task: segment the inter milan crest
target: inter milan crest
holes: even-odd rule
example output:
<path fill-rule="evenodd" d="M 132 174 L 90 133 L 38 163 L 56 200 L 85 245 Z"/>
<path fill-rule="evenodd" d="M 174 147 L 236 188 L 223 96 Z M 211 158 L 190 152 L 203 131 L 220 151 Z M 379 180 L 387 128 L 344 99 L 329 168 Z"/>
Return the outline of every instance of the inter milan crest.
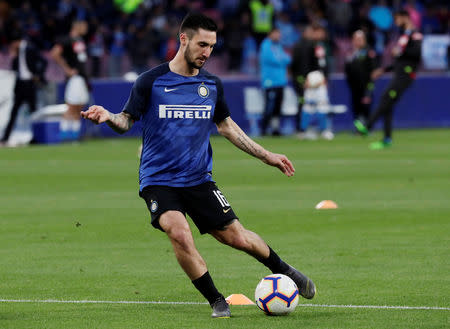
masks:
<path fill-rule="evenodd" d="M 207 86 L 203 83 L 198 87 L 198 92 L 199 96 L 203 98 L 207 98 L 209 95 L 209 90 Z"/>
<path fill-rule="evenodd" d="M 157 211 L 158 207 L 158 205 L 157 201 L 152 200 L 151 205 L 151 209 L 150 209 L 153 213 Z"/>

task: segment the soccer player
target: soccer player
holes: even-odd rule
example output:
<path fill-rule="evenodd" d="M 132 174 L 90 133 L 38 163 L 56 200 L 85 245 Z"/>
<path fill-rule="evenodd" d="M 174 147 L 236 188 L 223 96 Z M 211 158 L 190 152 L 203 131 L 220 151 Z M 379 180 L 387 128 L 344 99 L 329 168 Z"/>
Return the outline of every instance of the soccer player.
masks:
<path fill-rule="evenodd" d="M 395 57 L 393 65 L 386 68 L 375 69 L 371 77 L 375 79 L 385 72 L 393 70 L 393 78 L 381 98 L 380 104 L 370 117 L 368 122 L 365 124 L 359 120 L 355 120 L 354 124 L 356 128 L 361 134 L 366 135 L 373 127 L 375 123 L 380 117 L 384 117 L 384 136 L 383 140 L 370 144 L 370 148 L 375 150 L 384 149 L 392 145 L 392 124 L 394 107 L 402 95 L 411 85 L 415 79 L 417 70 L 421 60 L 421 44 L 423 37 L 421 33 L 416 30 L 408 12 L 403 10 L 395 13 L 395 23 L 403 32 L 392 51 L 393 56 Z"/>
<path fill-rule="evenodd" d="M 55 61 L 63 69 L 67 79 L 67 83 L 64 97 L 67 108 L 60 125 L 60 137 L 62 141 L 74 141 L 79 139 L 81 130 L 80 113 L 89 101 L 89 84 L 87 70 L 87 58 L 88 60 L 86 45 L 83 39 L 89 29 L 86 21 L 74 21 L 68 37 L 55 44 L 51 51 L 51 56 Z"/>
<path fill-rule="evenodd" d="M 351 92 L 352 106 L 354 120 L 360 120 L 363 124 L 368 121 L 374 86 L 371 76 L 376 67 L 376 54 L 374 50 L 370 49 L 367 43 L 365 33 L 361 30 L 356 30 L 352 36 L 352 44 L 353 48 L 351 54 L 346 58 L 345 69 L 346 79 Z"/>
<path fill-rule="evenodd" d="M 213 309 L 212 317 L 230 317 L 230 309 L 222 294 L 216 289 L 205 262 L 195 246 L 192 234 L 186 219 L 186 213 L 190 216 L 201 233 L 209 233 L 220 242 L 250 254 L 274 272 L 288 275 L 295 281 L 302 297 L 313 298 L 315 294 L 315 285 L 310 279 L 284 261 L 256 234 L 244 228 L 225 197 L 212 179 L 212 151 L 209 141 L 212 126 L 212 122 L 216 124 L 218 131 L 237 147 L 267 164 L 276 167 L 287 176 L 294 175 L 295 168 L 286 156 L 270 152 L 250 139 L 231 118 L 224 97 L 223 86 L 219 79 L 202 68 L 211 53 L 216 42 L 217 26 L 213 20 L 201 14 L 189 14 L 184 18 L 179 31 L 180 46 L 174 59 L 141 74 L 134 84 L 129 98 L 122 112 L 114 115 L 98 104 L 81 113 L 82 117 L 97 123 L 105 123 L 118 132 L 124 132 L 130 129 L 136 120 L 141 120 L 143 125 L 143 147 L 140 166 L 140 196 L 145 200 L 151 215 L 151 222 L 154 227 L 166 233 L 172 244 L 177 260 L 194 285 L 208 301 Z"/>

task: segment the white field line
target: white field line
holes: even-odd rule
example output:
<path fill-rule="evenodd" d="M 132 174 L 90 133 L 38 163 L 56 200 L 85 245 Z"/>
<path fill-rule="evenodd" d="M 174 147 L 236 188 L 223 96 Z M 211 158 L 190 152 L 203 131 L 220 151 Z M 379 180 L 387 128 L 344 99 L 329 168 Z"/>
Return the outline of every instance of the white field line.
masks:
<path fill-rule="evenodd" d="M 315 304 L 299 304 L 300 307 L 311 307 L 334 308 L 350 308 L 373 309 L 386 309 L 409 310 L 443 310 L 450 311 L 450 307 L 425 306 L 401 306 L 379 305 L 337 305 Z"/>
<path fill-rule="evenodd" d="M 163 301 L 107 301 L 85 300 L 59 300 L 53 299 L 39 300 L 17 299 L 0 299 L 0 302 L 7 303 L 44 303 L 89 304 L 151 304 L 174 305 L 206 305 L 209 303 L 203 302 L 185 302 Z M 299 307 L 335 308 L 349 308 L 372 309 L 382 309 L 405 310 L 441 310 L 450 311 L 450 307 L 426 306 L 401 306 L 379 305 L 338 305 L 316 304 L 299 304 Z"/>

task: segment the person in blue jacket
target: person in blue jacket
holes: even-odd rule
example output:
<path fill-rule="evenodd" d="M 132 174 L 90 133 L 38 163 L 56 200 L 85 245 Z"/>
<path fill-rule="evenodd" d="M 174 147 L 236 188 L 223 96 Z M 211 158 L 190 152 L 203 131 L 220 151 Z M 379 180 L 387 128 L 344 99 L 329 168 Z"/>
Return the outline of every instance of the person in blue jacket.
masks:
<path fill-rule="evenodd" d="M 281 34 L 279 28 L 274 28 L 262 42 L 259 53 L 259 59 L 261 74 L 261 82 L 265 95 L 265 106 L 262 124 L 262 134 L 267 135 L 269 126 L 272 126 L 272 135 L 280 135 L 279 127 L 280 123 L 281 106 L 283 99 L 283 92 L 284 88 L 288 83 L 287 71 L 288 67 L 291 62 L 291 57 L 285 51 L 280 43 Z"/>

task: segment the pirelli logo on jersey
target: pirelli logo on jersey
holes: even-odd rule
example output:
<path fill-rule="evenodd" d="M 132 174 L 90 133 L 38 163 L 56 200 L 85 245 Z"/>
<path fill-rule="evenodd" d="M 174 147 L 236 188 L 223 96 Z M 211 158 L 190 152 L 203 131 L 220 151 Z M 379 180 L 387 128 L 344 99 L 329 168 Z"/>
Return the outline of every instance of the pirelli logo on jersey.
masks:
<path fill-rule="evenodd" d="M 211 115 L 212 105 L 159 105 L 159 118 L 164 119 L 210 119 Z"/>

